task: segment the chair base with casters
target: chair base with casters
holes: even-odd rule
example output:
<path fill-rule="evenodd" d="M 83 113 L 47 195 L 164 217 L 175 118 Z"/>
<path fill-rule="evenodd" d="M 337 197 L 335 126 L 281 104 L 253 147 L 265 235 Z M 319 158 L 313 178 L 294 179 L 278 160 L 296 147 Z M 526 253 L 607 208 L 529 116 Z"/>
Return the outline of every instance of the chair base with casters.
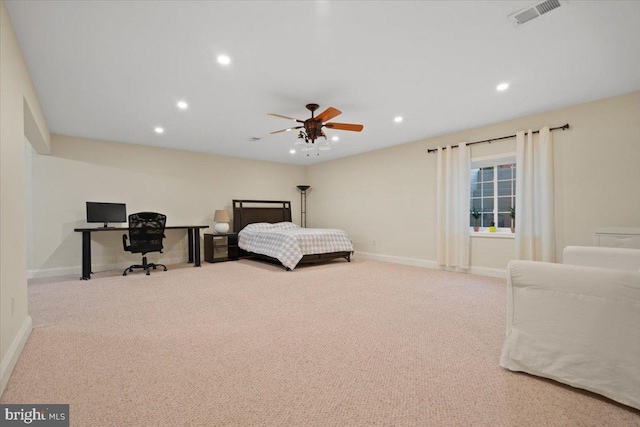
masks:
<path fill-rule="evenodd" d="M 142 264 L 140 265 L 138 264 L 132 265 L 124 270 L 123 272 L 123 276 L 127 276 L 127 272 L 133 272 L 134 269 L 144 269 L 146 273 L 146 275 L 150 275 L 150 268 L 156 270 L 158 266 L 159 267 L 163 267 L 164 271 L 167 271 L 167 267 L 163 264 L 148 263 L 147 261 L 147 257 L 143 256 Z"/>

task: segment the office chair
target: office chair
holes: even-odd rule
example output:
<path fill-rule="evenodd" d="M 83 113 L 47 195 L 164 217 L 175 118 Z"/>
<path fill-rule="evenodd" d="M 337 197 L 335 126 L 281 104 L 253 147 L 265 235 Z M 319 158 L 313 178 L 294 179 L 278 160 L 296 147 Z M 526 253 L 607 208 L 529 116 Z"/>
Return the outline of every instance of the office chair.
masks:
<path fill-rule="evenodd" d="M 146 275 L 150 275 L 150 268 L 163 267 L 165 272 L 168 268 L 162 264 L 147 263 L 146 254 L 150 252 L 158 252 L 162 253 L 164 233 L 166 222 L 166 215 L 153 212 L 142 212 L 129 215 L 129 233 L 130 245 L 127 247 L 127 235 L 123 235 L 123 244 L 124 250 L 133 253 L 141 253 L 143 257 L 141 265 L 132 265 L 123 271 L 123 277 L 134 270 L 140 268 L 146 270 Z"/>

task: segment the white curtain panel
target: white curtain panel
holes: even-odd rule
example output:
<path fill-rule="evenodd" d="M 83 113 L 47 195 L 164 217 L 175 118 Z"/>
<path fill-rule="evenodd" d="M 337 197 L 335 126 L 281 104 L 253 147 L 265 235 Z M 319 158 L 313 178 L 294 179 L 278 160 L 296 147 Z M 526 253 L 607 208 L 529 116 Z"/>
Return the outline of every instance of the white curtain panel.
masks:
<path fill-rule="evenodd" d="M 528 130 L 525 138 L 524 130 L 516 133 L 516 162 L 517 166 L 516 189 L 516 234 L 515 238 L 516 254 L 516 259 L 551 262 L 555 262 L 555 218 L 554 195 L 554 176 L 553 145 L 552 134 L 548 126 L 539 131 L 538 139 L 534 141 L 532 131 Z"/>
<path fill-rule="evenodd" d="M 437 257 L 439 266 L 456 267 L 463 269 L 469 269 L 469 251 L 470 185 L 470 150 L 467 143 L 462 143 L 454 150 L 449 144 L 444 151 L 442 147 L 438 147 L 437 158 Z"/>

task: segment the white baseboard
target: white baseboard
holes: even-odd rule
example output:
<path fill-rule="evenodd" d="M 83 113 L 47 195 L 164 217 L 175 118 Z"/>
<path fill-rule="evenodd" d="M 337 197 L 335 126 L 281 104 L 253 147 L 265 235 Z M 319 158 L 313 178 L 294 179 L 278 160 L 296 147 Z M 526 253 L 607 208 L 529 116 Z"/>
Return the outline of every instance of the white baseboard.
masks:
<path fill-rule="evenodd" d="M 27 269 L 27 278 L 30 279 L 48 277 L 54 277 L 70 275 L 81 275 L 81 267 L 78 266 L 74 267 L 66 267 L 43 269 Z"/>
<path fill-rule="evenodd" d="M 405 265 L 415 266 L 419 267 L 465 273 L 501 278 L 507 278 L 507 273 L 506 269 L 500 269 L 478 266 L 471 266 L 469 270 L 463 270 L 456 268 L 445 268 L 438 265 L 436 261 L 402 257 L 364 252 L 355 252 L 355 255 L 363 258 L 388 262 Z"/>
<path fill-rule="evenodd" d="M 70 275 L 76 275 L 80 278 L 82 271 L 82 266 L 70 266 L 68 267 L 45 268 L 41 269 L 31 269 L 27 270 L 27 279 L 55 277 Z M 97 265 L 92 265 L 92 270 L 94 273 L 112 270 L 123 270 L 134 263 L 140 263 L 141 259 L 133 260 L 121 261 L 116 263 Z M 172 258 L 163 258 L 158 260 L 154 260 L 153 262 L 166 264 L 166 265 L 186 263 L 188 259 L 185 257 L 176 257 Z"/>
<path fill-rule="evenodd" d="M 32 330 L 32 320 L 30 316 L 27 316 L 5 355 L 0 363 L 0 396 L 2 395 L 25 344 Z"/>
<path fill-rule="evenodd" d="M 356 251 L 355 255 L 363 258 L 382 261 L 394 263 L 398 264 L 414 266 L 433 269 L 437 269 L 438 267 L 437 263 L 434 261 L 411 258 L 402 257 Z"/>
<path fill-rule="evenodd" d="M 479 267 L 471 266 L 468 273 L 473 274 L 491 277 L 506 279 L 507 277 L 507 269 L 501 269 L 486 267 Z"/>
<path fill-rule="evenodd" d="M 455 268 L 443 268 L 438 265 L 436 261 L 411 258 L 363 252 L 357 251 L 355 255 L 363 258 L 419 267 L 432 269 L 436 269 L 480 275 L 501 278 L 506 278 L 506 269 L 500 269 L 488 267 L 476 266 L 472 266 L 467 271 Z M 42 278 L 72 275 L 80 276 L 82 271 L 81 266 L 73 266 L 69 267 L 63 267 L 32 270 L 28 270 L 28 278 Z M 92 267 L 93 271 L 97 272 L 113 270 L 123 270 L 131 265 L 132 261 L 125 261 L 111 264 L 105 264 Z M 178 258 L 163 259 L 158 261 L 166 264 L 178 264 L 187 262 L 186 258 L 176 257 Z"/>

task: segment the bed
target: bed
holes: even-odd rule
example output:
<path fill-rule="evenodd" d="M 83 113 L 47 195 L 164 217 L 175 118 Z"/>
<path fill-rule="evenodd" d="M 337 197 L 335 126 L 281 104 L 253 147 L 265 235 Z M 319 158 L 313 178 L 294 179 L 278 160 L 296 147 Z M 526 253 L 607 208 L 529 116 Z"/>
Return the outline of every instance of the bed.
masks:
<path fill-rule="evenodd" d="M 239 233 L 238 242 L 240 256 L 250 257 L 277 263 L 289 270 L 293 270 L 297 265 L 323 262 L 334 259 L 345 258 L 349 263 L 353 248 L 351 241 L 343 230 L 331 229 L 308 229 L 299 227 L 291 222 L 291 203 L 286 201 L 240 200 L 233 200 L 233 226 L 234 232 Z"/>

